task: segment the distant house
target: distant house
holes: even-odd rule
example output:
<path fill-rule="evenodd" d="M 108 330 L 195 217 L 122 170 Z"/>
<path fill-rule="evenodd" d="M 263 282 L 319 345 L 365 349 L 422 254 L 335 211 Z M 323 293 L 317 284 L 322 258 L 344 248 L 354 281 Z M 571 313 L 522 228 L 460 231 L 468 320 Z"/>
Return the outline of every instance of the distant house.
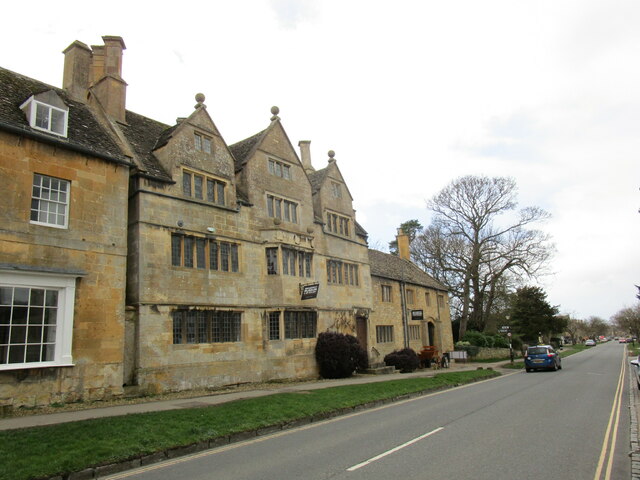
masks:
<path fill-rule="evenodd" d="M 126 82 L 121 78 L 124 43 L 120 37 L 103 37 L 104 44 L 90 47 L 76 40 L 65 51 L 63 90 L 0 68 L 0 170 L 5 222 L 0 232 L 0 404 L 17 406 L 118 396 L 129 390 L 145 393 L 216 387 L 239 383 L 317 376 L 314 345 L 319 331 L 338 331 L 356 336 L 374 362 L 393 349 L 433 344 L 444 350 L 453 348 L 446 290 L 409 261 L 368 249 L 366 232 L 357 222 L 352 197 L 332 151 L 324 168 L 312 167 L 309 141 L 298 142 L 299 154 L 288 137 L 275 106 L 264 130 L 228 146 L 206 108 L 204 94 L 196 95 L 196 106 L 170 126 L 126 109 Z"/>

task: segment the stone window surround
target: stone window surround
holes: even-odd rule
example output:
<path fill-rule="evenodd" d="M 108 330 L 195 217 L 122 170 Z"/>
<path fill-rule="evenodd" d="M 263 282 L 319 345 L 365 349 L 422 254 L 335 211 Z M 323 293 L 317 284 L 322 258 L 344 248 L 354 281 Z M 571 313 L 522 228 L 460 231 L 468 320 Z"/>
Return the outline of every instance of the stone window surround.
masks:
<path fill-rule="evenodd" d="M 219 178 L 187 168 L 182 168 L 182 191 L 183 195 L 189 198 L 213 204 L 225 206 L 226 202 L 226 192 L 227 182 Z"/>
<path fill-rule="evenodd" d="M 341 236 L 349 238 L 351 229 L 351 218 L 342 214 L 328 210 L 327 209 L 326 216 L 326 231 Z"/>
<path fill-rule="evenodd" d="M 394 329 L 393 325 L 376 325 L 376 343 L 393 343 L 394 339 Z"/>
<path fill-rule="evenodd" d="M 270 174 L 287 180 L 292 180 L 291 169 L 291 165 L 280 160 L 277 160 L 273 158 L 267 158 L 267 167 Z"/>

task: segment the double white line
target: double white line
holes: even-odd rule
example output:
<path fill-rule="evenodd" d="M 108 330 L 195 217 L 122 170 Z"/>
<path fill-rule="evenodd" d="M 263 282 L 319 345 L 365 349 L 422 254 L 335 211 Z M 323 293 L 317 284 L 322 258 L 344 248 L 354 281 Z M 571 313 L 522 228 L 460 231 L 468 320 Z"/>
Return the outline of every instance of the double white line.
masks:
<path fill-rule="evenodd" d="M 625 347 L 618 384 L 605 435 L 595 475 L 593 480 L 610 480 L 613 461 L 619 424 L 623 387 L 623 383 L 625 376 L 627 357 L 627 352 Z M 606 460 L 606 468 L 603 478 L 602 476 Z"/>

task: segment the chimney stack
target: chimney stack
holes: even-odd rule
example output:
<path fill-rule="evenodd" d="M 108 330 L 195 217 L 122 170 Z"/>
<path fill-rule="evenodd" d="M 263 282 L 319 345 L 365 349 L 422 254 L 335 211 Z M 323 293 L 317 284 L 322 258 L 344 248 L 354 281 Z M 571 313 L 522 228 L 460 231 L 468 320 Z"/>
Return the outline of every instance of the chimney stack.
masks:
<path fill-rule="evenodd" d="M 311 164 L 310 149 L 310 140 L 300 140 L 298 146 L 299 144 L 301 155 L 301 159 L 302 165 L 306 173 L 314 172 L 315 170 Z"/>
<path fill-rule="evenodd" d="M 126 88 L 127 84 L 122 78 L 122 54 L 126 47 L 122 38 L 118 36 L 103 36 L 104 45 L 97 45 L 90 48 L 81 42 L 75 41 L 64 51 L 65 57 L 65 64 L 63 80 L 63 87 L 75 98 L 85 102 L 90 92 L 89 99 L 93 98 L 104 110 L 107 115 L 116 121 L 125 122 Z"/>
<path fill-rule="evenodd" d="M 410 253 L 409 236 L 407 235 L 399 228 L 397 231 L 396 242 L 397 240 L 398 254 L 399 257 L 406 260 L 410 260 Z"/>
<path fill-rule="evenodd" d="M 79 41 L 75 41 L 62 52 L 65 56 L 64 62 L 63 85 L 63 89 L 67 90 L 74 99 L 84 102 L 86 101 L 88 89 L 90 85 L 90 73 L 92 58 L 92 53 L 90 48 L 85 44 Z"/>

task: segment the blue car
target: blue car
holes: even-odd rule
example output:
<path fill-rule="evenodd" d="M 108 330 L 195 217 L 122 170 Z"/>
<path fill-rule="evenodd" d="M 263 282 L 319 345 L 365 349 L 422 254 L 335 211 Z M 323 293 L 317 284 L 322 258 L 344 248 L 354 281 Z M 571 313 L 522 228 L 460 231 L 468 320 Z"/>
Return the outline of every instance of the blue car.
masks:
<path fill-rule="evenodd" d="M 561 363 L 561 357 L 552 346 L 548 345 L 529 346 L 525 355 L 525 368 L 526 372 L 530 372 L 534 370 L 543 369 L 556 371 L 562 368 Z"/>

